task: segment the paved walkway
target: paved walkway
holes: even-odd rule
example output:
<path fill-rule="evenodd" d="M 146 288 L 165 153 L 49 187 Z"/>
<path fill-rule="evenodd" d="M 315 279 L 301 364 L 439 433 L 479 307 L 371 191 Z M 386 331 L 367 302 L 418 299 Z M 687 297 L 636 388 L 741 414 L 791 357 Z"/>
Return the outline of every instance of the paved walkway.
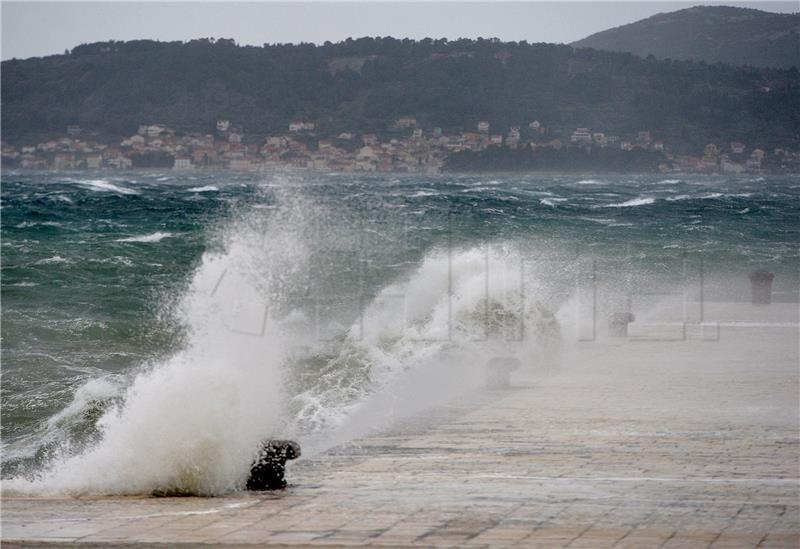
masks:
<path fill-rule="evenodd" d="M 2 502 L 2 547 L 89 543 L 105 546 L 168 544 L 353 546 L 357 545 L 491 547 L 714 547 L 800 547 L 800 437 L 797 326 L 763 323 L 756 326 L 722 325 L 718 341 L 690 334 L 686 341 L 619 340 L 584 343 L 562 354 L 560 370 L 516 372 L 511 390 L 478 392 L 379 435 L 366 437 L 334 452 L 292 464 L 288 474 L 292 486 L 282 493 L 238 494 L 222 498 L 4 498 Z"/>

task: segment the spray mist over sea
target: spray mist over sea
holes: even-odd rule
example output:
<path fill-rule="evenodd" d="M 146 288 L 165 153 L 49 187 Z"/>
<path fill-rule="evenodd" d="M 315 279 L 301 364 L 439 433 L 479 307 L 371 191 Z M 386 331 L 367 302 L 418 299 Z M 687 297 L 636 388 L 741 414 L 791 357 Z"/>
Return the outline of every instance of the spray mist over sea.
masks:
<path fill-rule="evenodd" d="M 681 293 L 696 299 L 701 278 L 704 299 L 747 300 L 747 271 L 763 267 L 776 272 L 775 300 L 796 300 L 800 206 L 800 182 L 797 178 L 649 177 L 416 177 L 332 175 L 328 176 L 133 173 L 112 175 L 8 174 L 3 187 L 3 483 L 5 492 L 44 494 L 221 494 L 242 488 L 256 447 L 263 438 L 295 437 L 312 456 L 482 386 L 485 362 L 495 356 L 516 356 L 526 370 L 546 375 L 560 349 L 585 336 L 587 317 L 604 317 L 647 295 L 657 316 L 662 295 Z"/>

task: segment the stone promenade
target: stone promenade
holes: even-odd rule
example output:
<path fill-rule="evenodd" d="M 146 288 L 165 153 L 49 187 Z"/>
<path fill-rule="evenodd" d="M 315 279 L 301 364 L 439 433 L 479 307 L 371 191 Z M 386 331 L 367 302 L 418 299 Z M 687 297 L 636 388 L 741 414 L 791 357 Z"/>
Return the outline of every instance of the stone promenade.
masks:
<path fill-rule="evenodd" d="M 567 343 L 559 359 L 551 358 L 547 371 L 532 357 L 533 366 L 513 373 L 511 390 L 474 392 L 377 435 L 368 436 L 324 454 L 291 463 L 288 474 L 292 487 L 280 493 L 235 495 L 217 498 L 3 498 L 2 503 L 2 547 L 92 544 L 98 546 L 303 546 L 540 547 L 713 548 L 800 547 L 800 450 L 798 330 L 791 308 L 774 322 L 761 310 L 758 322 L 723 324 L 699 334 L 689 329 L 685 340 L 602 338 L 598 342 Z"/>

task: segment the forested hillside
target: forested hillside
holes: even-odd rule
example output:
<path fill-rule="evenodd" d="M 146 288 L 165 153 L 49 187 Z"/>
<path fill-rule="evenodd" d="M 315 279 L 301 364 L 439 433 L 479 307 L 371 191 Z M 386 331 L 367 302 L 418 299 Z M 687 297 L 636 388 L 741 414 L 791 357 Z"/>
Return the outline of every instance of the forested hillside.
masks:
<path fill-rule="evenodd" d="M 314 121 L 320 137 L 346 131 L 383 131 L 399 116 L 414 115 L 420 125 L 452 131 L 474 128 L 478 120 L 487 120 L 498 130 L 538 120 L 556 134 L 584 127 L 619 135 L 647 129 L 677 148 L 694 148 L 710 141 L 736 139 L 765 146 L 797 146 L 800 129 L 800 75 L 797 70 L 762 69 L 685 61 L 642 59 L 632 55 L 546 44 L 506 43 L 495 40 L 401 40 L 390 38 L 364 38 L 337 43 L 239 47 L 231 40 L 200 39 L 186 43 L 145 41 L 97 43 L 79 46 L 63 55 L 2 62 L 2 130 L 5 141 L 23 143 L 63 134 L 68 125 L 77 125 L 104 138 L 132 135 L 140 124 L 162 123 L 182 132 L 212 132 L 216 120 L 224 117 L 243 129 L 246 139 L 262 139 L 265 134 L 285 131 L 291 120 Z"/>
<path fill-rule="evenodd" d="M 572 44 L 574 46 L 633 53 L 642 57 L 653 55 L 659 58 L 687 59 L 764 67 L 800 68 L 800 13 L 791 14 L 775 13 L 752 9 L 724 6 L 699 6 L 673 12 L 659 14 L 631 24 L 599 32 Z"/>

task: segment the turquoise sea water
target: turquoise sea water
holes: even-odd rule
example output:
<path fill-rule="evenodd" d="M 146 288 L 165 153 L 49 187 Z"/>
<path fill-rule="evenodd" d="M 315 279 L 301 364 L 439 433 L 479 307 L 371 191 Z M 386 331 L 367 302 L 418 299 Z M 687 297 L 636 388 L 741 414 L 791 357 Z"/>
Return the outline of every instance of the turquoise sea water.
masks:
<path fill-rule="evenodd" d="M 558 315 L 588 272 L 608 285 L 606 304 L 625 296 L 686 291 L 703 275 L 705 299 L 743 301 L 749 299 L 747 273 L 760 267 L 775 272 L 774 300 L 797 301 L 800 230 L 800 177 L 647 176 L 440 176 L 278 175 L 167 171 L 118 173 L 5 173 L 2 186 L 2 427 L 4 477 L 37 477 L 57 491 L 138 492 L 165 485 L 188 486 L 188 491 L 217 492 L 233 488 L 240 457 L 219 454 L 232 447 L 244 455 L 255 437 L 276 434 L 311 435 L 343 429 L 384 386 L 445 356 L 472 355 L 486 349 L 483 336 L 517 311 L 531 334 Z M 137 477 L 89 482 L 75 472 L 90 463 L 102 470 L 104 459 L 140 442 L 150 455 L 165 453 Z M 263 428 L 230 435 L 231 424 L 262 422 Z M 505 311 L 488 319 L 495 303 Z M 262 408 L 257 395 L 275 403 Z M 176 407 L 193 412 L 177 416 Z"/>

